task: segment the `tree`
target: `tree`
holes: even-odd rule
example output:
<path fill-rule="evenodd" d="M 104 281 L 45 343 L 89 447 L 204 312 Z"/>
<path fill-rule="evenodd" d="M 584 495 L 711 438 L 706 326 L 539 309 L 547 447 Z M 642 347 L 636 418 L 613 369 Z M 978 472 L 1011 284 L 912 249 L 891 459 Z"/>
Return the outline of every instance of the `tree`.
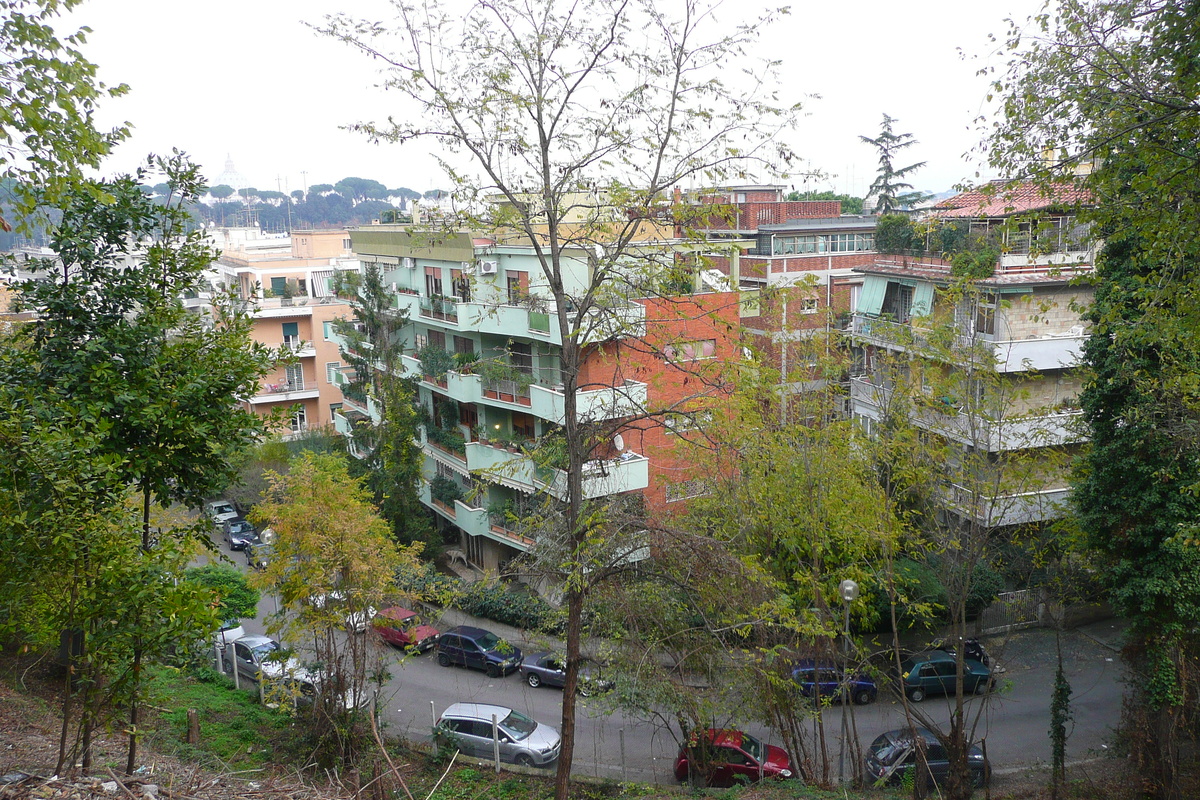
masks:
<path fill-rule="evenodd" d="M 549 0 L 529 3 L 475 3 L 468 10 L 398 5 L 395 25 L 358 21 L 341 14 L 329 18 L 323 30 L 381 61 L 389 70 L 385 86 L 414 100 L 422 113 L 412 120 L 353 126 L 375 140 L 399 143 L 427 137 L 472 160 L 472 170 L 445 162 L 463 208 L 491 195 L 490 219 L 475 219 L 481 230 L 511 229 L 534 247 L 561 336 L 566 462 L 559 572 L 567 614 L 567 669 L 562 721 L 563 746 L 556 777 L 555 797 L 566 800 L 572 760 L 583 607 L 589 583 L 587 551 L 605 525 L 593 525 L 583 493 L 583 465 L 593 447 L 577 408 L 582 348 L 590 332 L 616 327 L 613 313 L 630 263 L 648 265 L 663 252 L 649 253 L 637 243 L 662 216 L 670 188 L 694 180 L 713 184 L 754 169 L 766 170 L 791 154 L 774 136 L 791 122 L 793 109 L 781 106 L 774 94 L 774 64 L 755 65 L 751 86 L 728 87 L 719 77 L 732 61 L 741 59 L 766 19 L 739 26 L 717 18 L 717 8 L 688 0 L 672 15 L 651 4 L 590 0 L 568 8 Z M 564 281 L 564 266 L 579 252 L 591 253 L 592 271 L 586 285 L 575 287 Z"/>
<path fill-rule="evenodd" d="M 100 100 L 123 95 L 128 86 L 109 87 L 96 80 L 96 66 L 89 62 L 78 48 L 85 42 L 86 27 L 60 39 L 52 27 L 55 16 L 78 5 L 78 0 L 5 0 L 0 5 L 0 49 L 6 54 L 0 65 L 0 178 L 14 178 L 16 217 L 21 220 L 33 213 L 40 203 L 54 203 L 81 179 L 86 168 L 98 168 L 105 154 L 129 133 L 125 124 L 106 132 L 96 129 L 93 118 Z M 0 229 L 9 230 L 10 224 L 0 215 Z"/>
<path fill-rule="evenodd" d="M 1013 56 L 992 87 L 1003 102 L 1003 117 L 989 142 L 993 163 L 1015 175 L 1029 175 L 1045 189 L 1074 185 L 1089 195 L 1092 207 L 1084 216 L 1105 243 L 1096 268 L 1097 289 L 1083 361 L 1093 374 L 1080 397 L 1092 445 L 1074 475 L 1075 501 L 1090 548 L 1100 561 L 1110 601 L 1132 624 L 1132 646 L 1124 651 L 1137 688 L 1123 723 L 1131 734 L 1131 762 L 1147 791 L 1158 797 L 1182 797 L 1181 720 L 1195 715 L 1200 612 L 1196 485 L 1200 484 L 1196 427 L 1200 409 L 1200 351 L 1193 336 L 1200 318 L 1200 234 L 1187 221 L 1200 209 L 1200 189 L 1192 178 L 1200 153 L 1195 132 L 1200 122 L 1195 9 L 1189 4 L 1161 0 L 1070 2 L 1039 18 L 1032 33 L 1013 27 L 1005 43 Z"/>
<path fill-rule="evenodd" d="M 251 395 L 274 362 L 274 353 L 249 339 L 250 320 L 231 297 L 216 298 L 216 324 L 211 326 L 183 309 L 182 294 L 199 286 L 212 255 L 199 230 L 193 230 L 187 204 L 202 192 L 197 169 L 177 152 L 169 158 L 151 158 L 150 168 L 164 173 L 173 193 L 164 201 L 149 198 L 139 189 L 149 171 L 83 186 L 61 199 L 61 220 L 51 231 L 50 244 L 58 258 L 40 263 L 44 277 L 18 285 L 16 307 L 39 309 L 37 321 L 17 328 L 14 356 L 3 363 L 0 385 L 28 386 L 40 409 L 51 415 L 68 403 L 87 410 L 118 475 L 137 490 L 142 511 L 138 540 L 144 553 L 163 548 L 165 538 L 179 539 L 182 547 L 200 537 L 200 528 L 176 523 L 153 535 L 151 508 L 177 503 L 194 508 L 227 484 L 235 471 L 230 457 L 262 434 L 260 417 L 235 405 L 236 399 Z M 143 649 L 135 644 L 131 702 L 129 770 L 134 769 Z M 134 625 L 155 613 L 153 609 L 133 607 L 128 613 Z"/>
<path fill-rule="evenodd" d="M 839 201 L 841 205 L 841 214 L 863 214 L 864 199 L 844 194 L 835 193 L 831 191 L 791 191 L 786 198 L 790 201 Z"/>
<path fill-rule="evenodd" d="M 208 188 L 209 194 L 214 198 L 218 200 L 224 200 L 232 196 L 235 192 L 234 188 L 223 184 Z"/>
<path fill-rule="evenodd" d="M 392 591 L 397 568 L 415 568 L 418 562 L 415 550 L 396 547 L 385 521 L 379 517 L 362 482 L 349 476 L 344 455 L 303 453 L 293 462 L 287 475 L 271 474 L 269 490 L 253 511 L 250 519 L 275 531 L 274 553 L 256 584 L 279 593 L 280 613 L 269 620 L 269 630 L 281 632 L 285 641 L 312 646 L 317 668 L 317 698 L 313 707 L 312 732 L 322 762 L 353 763 L 364 747 L 371 746 L 370 730 L 369 687 L 384 674 L 383 646 L 378 637 L 346 635 L 345 628 L 368 621 L 372 610 L 385 606 L 385 595 Z"/>
<path fill-rule="evenodd" d="M 352 439 L 380 512 L 390 524 L 397 541 L 405 544 L 427 541 L 430 534 L 428 518 L 417 496 L 417 483 L 420 477 L 421 455 L 416 445 L 417 421 L 412 382 L 400 377 L 404 342 L 398 333 L 409 323 L 405 315 L 398 315 L 385 288 L 378 264 L 368 263 L 359 274 L 340 273 L 338 292 L 355 296 L 355 321 L 335 320 L 335 329 L 343 342 L 341 353 L 354 374 L 342 391 L 351 399 L 366 405 L 368 398 L 379 407 L 380 421 L 376 424 L 367 424 L 367 420 L 357 420 Z"/>
<path fill-rule="evenodd" d="M 210 564 L 203 567 L 191 568 L 184 573 L 186 579 L 212 590 L 217 600 L 217 613 L 222 621 L 245 618 L 254 619 L 257 615 L 257 608 L 260 598 L 260 592 L 249 584 L 244 573 L 236 568 L 219 564 Z"/>
<path fill-rule="evenodd" d="M 875 199 L 874 214 L 890 214 L 928 199 L 928 194 L 914 191 L 912 185 L 904 181 L 909 175 L 924 166 L 926 162 L 921 162 L 897 169 L 893 163 L 899 151 L 918 143 L 911 133 L 895 134 L 891 126 L 897 120 L 884 113 L 879 135 L 874 138 L 859 136 L 860 140 L 876 149 L 879 156 L 879 165 L 876 178 L 868 190 L 868 200 L 872 195 Z"/>

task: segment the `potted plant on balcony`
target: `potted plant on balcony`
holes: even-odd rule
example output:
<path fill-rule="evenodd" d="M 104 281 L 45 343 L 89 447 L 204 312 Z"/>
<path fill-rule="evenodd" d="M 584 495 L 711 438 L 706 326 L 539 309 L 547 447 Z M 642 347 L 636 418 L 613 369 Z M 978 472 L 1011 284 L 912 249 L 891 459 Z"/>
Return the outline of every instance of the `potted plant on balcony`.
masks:
<path fill-rule="evenodd" d="M 453 507 L 454 501 L 462 498 L 463 494 L 462 489 L 456 481 L 441 475 L 436 475 L 430 481 L 431 497 L 449 507 Z"/>
<path fill-rule="evenodd" d="M 478 354 L 473 351 L 462 351 L 453 353 L 453 358 L 456 371 L 462 374 L 471 374 L 479 360 Z"/>
<path fill-rule="evenodd" d="M 436 382 L 445 380 L 446 374 L 454 365 L 454 358 L 448 351 L 438 345 L 428 344 L 417 351 L 415 355 L 420 363 L 422 373 L 426 378 Z"/>

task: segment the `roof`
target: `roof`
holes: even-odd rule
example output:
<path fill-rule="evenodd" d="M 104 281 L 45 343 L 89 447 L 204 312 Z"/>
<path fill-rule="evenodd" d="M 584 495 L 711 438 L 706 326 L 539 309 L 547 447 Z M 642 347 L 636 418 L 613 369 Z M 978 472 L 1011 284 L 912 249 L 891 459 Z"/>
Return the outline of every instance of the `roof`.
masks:
<path fill-rule="evenodd" d="M 384 608 L 384 609 L 378 612 L 377 616 L 397 620 L 405 620 L 417 616 L 416 612 L 409 609 L 398 606 Z"/>
<path fill-rule="evenodd" d="M 1090 193 L 1078 184 L 1066 182 L 1045 186 L 1037 185 L 1031 182 L 1015 182 L 996 180 L 982 188 L 966 191 L 933 205 L 931 216 L 939 218 L 980 218 L 1003 217 L 1047 208 L 1087 204 L 1091 198 Z"/>
<path fill-rule="evenodd" d="M 763 224 L 758 227 L 758 231 L 776 233 L 798 230 L 874 230 L 878 219 L 873 216 L 843 215 L 838 217 L 792 219 L 783 223 L 773 224 Z"/>
<path fill-rule="evenodd" d="M 445 709 L 441 717 L 451 716 L 490 720 L 494 714 L 498 720 L 503 720 L 512 712 L 512 708 L 492 704 L 470 703 L 454 703 Z"/>
<path fill-rule="evenodd" d="M 1080 275 L 1092 273 L 1091 265 L 1053 265 L 1009 272 L 998 271 L 991 277 L 975 280 L 976 286 L 1001 288 L 1005 287 L 1070 285 Z M 906 261 L 902 263 L 878 261 L 873 263 L 852 267 L 856 273 L 923 280 L 939 284 L 946 284 L 953 280 L 950 265 Z"/>

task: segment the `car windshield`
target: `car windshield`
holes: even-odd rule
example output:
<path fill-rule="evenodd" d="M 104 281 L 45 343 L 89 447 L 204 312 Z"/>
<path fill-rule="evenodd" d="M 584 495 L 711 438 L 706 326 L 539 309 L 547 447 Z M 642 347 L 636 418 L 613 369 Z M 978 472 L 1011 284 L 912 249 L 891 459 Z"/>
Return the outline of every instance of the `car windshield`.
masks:
<path fill-rule="evenodd" d="M 279 643 L 272 640 L 261 643 L 254 647 L 253 651 L 258 657 L 260 661 L 264 660 L 276 651 L 280 649 Z"/>
<path fill-rule="evenodd" d="M 234 509 L 231 504 L 225 503 L 221 503 L 213 506 L 213 513 L 216 515 L 220 515 L 234 513 Z"/>
<path fill-rule="evenodd" d="M 761 742 L 754 737 L 746 733 L 742 733 L 742 749 L 749 755 L 757 761 L 763 761 L 763 746 Z"/>
<path fill-rule="evenodd" d="M 499 725 L 505 729 L 512 737 L 515 740 L 519 741 L 528 737 L 537 727 L 537 723 L 531 719 L 513 710 Z"/>
<path fill-rule="evenodd" d="M 877 738 L 870 747 L 870 754 L 881 763 L 888 766 L 909 749 L 907 742 L 894 740 L 885 735 Z"/>
<path fill-rule="evenodd" d="M 238 534 L 252 532 L 254 527 L 248 522 L 243 520 L 241 521 L 235 521 L 230 523 L 230 529 L 232 533 Z"/>
<path fill-rule="evenodd" d="M 483 650 L 490 651 L 494 649 L 499 645 L 501 640 L 495 634 L 488 632 L 478 638 L 476 642 Z"/>

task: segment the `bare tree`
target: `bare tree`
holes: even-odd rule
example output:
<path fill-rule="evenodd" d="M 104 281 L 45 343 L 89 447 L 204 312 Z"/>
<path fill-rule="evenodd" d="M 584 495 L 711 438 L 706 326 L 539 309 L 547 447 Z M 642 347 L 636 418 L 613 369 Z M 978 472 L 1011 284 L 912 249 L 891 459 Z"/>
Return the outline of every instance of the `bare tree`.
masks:
<path fill-rule="evenodd" d="M 583 349 L 598 331 L 617 331 L 629 321 L 621 312 L 638 287 L 629 266 L 640 263 L 644 275 L 676 263 L 674 250 L 646 246 L 660 222 L 674 222 L 667 192 L 682 184 L 717 184 L 789 161 L 791 154 L 777 137 L 791 122 L 795 109 L 775 94 L 776 64 L 749 58 L 756 30 L 771 24 L 772 14 L 747 22 L 724 17 L 718 5 L 689 0 L 668 9 L 647 0 L 581 0 L 574 2 L 497 0 L 456 6 L 393 3 L 397 17 L 391 24 L 333 15 L 318 30 L 354 46 L 384 65 L 384 86 L 419 107 L 419 115 L 351 126 L 378 142 L 436 141 L 443 149 L 442 164 L 457 186 L 456 199 L 467 212 L 458 222 L 489 231 L 505 228 L 533 247 L 544 276 L 562 344 L 561 367 L 565 404 L 562 432 L 567 454 L 564 485 L 562 588 L 568 615 L 562 751 L 556 782 L 556 798 L 566 798 L 574 744 L 575 702 L 587 560 L 578 556 L 594 528 L 584 510 L 583 469 L 590 443 L 576 403 Z M 568 265 L 585 252 L 590 272 L 582 286 L 569 281 Z M 736 73 L 736 86 L 724 78 Z"/>

